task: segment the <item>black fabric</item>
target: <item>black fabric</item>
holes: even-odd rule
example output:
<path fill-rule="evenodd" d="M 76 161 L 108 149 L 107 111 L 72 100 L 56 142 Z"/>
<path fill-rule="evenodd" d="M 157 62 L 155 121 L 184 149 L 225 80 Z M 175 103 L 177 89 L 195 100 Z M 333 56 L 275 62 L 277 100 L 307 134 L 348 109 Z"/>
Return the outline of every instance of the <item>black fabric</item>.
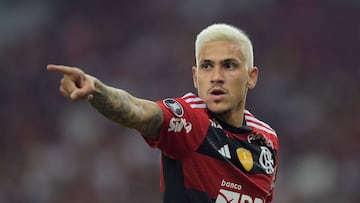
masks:
<path fill-rule="evenodd" d="M 206 137 L 204 141 L 197 150 L 197 152 L 205 155 L 234 165 L 241 170 L 246 173 L 257 174 L 267 174 L 264 170 L 260 165 L 259 158 L 261 151 L 260 147 L 265 145 L 261 140 L 257 140 L 250 143 L 246 140 L 231 139 L 227 137 L 227 136 L 223 129 L 217 128 L 210 126 L 207 132 Z M 252 169 L 248 171 L 244 168 L 237 157 L 236 149 L 240 147 L 244 148 L 250 151 L 253 157 L 254 165 Z M 230 155 L 231 153 L 231 158 L 227 158 L 221 155 L 218 151 L 223 145 L 228 144 Z M 274 149 L 268 149 L 272 152 L 272 157 L 275 157 L 275 153 Z M 246 128 L 244 129 L 238 128 L 245 132 L 249 132 Z"/>
<path fill-rule="evenodd" d="M 186 199 L 185 194 L 184 179 L 183 172 L 180 161 L 172 159 L 162 154 L 163 173 L 164 177 L 164 187 L 163 202 L 166 203 L 184 203 L 188 202 Z"/>
<path fill-rule="evenodd" d="M 224 129 L 232 133 L 237 134 L 248 133 L 252 131 L 253 130 L 246 125 L 246 121 L 244 117 L 243 122 L 243 126 L 241 127 L 235 127 L 231 125 L 227 124 L 229 123 L 224 122 L 219 119 L 216 119 L 222 127 Z"/>
<path fill-rule="evenodd" d="M 195 203 L 214 203 L 215 201 L 210 198 L 207 193 L 195 190 L 191 190 L 189 189 L 185 191 L 186 193 L 187 199 L 188 197 L 188 202 Z"/>

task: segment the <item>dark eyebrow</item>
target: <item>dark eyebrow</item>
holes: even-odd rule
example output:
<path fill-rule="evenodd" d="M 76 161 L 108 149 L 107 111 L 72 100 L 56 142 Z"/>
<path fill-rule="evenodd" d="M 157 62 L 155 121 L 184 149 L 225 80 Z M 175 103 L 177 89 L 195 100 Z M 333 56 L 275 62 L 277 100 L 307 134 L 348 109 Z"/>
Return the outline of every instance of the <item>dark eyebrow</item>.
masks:
<path fill-rule="evenodd" d="M 242 62 L 234 58 L 228 58 L 223 60 L 219 63 L 223 64 L 232 63 L 241 64 Z M 200 64 L 204 64 L 204 63 L 208 64 L 212 64 L 215 62 L 209 59 L 205 59 L 203 60 L 202 61 L 201 59 Z"/>
<path fill-rule="evenodd" d="M 229 63 L 238 63 L 236 64 L 242 63 L 240 61 L 233 58 L 227 58 L 229 59 L 225 59 L 221 61 L 222 64 Z"/>
<path fill-rule="evenodd" d="M 201 64 L 206 63 L 213 63 L 213 61 L 208 59 L 204 59 L 206 60 L 201 60 L 200 62 Z"/>

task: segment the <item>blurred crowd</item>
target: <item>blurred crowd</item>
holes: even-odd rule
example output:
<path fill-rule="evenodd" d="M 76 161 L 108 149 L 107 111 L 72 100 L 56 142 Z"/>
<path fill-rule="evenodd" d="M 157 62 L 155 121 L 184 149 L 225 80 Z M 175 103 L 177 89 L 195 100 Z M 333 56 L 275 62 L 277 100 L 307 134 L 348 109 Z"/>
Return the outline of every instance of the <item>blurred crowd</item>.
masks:
<path fill-rule="evenodd" d="M 40 0 L 16 1 L 0 1 L 0 105 L 0 203 L 98 203 L 139 202 L 156 203 L 162 201 L 159 189 L 159 151 L 148 147 L 136 131 L 122 127 L 105 119 L 85 102 L 70 102 L 61 96 L 58 90 L 61 75 L 46 71 L 46 65 L 51 63 L 76 66 L 97 77 L 107 84 L 124 89 L 136 96 L 154 100 L 181 96 L 189 91 L 196 92 L 192 85 L 191 68 L 194 64 L 194 41 L 197 33 L 208 25 L 221 22 L 229 23 L 244 29 L 253 41 L 255 62 L 260 71 L 258 86 L 249 92 L 247 109 L 277 130 L 281 147 L 279 172 L 276 187 L 275 203 L 310 203 L 314 202 L 341 203 L 360 203 L 360 59 L 360 2 L 356 0 L 316 0 L 312 1 L 240 0 L 219 1 L 213 0 L 193 0 L 124 1 L 106 0 L 70 1 Z"/>

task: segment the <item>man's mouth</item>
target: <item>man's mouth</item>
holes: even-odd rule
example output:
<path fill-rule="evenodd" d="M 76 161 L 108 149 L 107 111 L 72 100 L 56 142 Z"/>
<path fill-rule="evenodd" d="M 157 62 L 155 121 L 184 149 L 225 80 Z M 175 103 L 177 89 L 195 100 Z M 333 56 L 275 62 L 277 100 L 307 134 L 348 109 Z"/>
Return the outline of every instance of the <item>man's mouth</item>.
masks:
<path fill-rule="evenodd" d="M 225 90 L 221 88 L 212 88 L 209 92 L 209 94 L 217 96 L 226 94 L 226 90 Z"/>

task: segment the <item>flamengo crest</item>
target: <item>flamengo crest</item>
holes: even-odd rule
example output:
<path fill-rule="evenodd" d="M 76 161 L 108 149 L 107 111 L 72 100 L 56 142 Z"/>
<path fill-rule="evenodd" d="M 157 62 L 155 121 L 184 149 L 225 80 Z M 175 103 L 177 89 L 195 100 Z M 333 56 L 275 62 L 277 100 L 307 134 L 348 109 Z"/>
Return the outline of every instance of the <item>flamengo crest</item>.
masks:
<path fill-rule="evenodd" d="M 271 174 L 275 172 L 274 163 L 274 159 L 272 158 L 272 154 L 270 150 L 266 147 L 265 146 L 261 146 L 261 152 L 259 158 L 259 162 L 260 164 L 267 174 Z"/>

